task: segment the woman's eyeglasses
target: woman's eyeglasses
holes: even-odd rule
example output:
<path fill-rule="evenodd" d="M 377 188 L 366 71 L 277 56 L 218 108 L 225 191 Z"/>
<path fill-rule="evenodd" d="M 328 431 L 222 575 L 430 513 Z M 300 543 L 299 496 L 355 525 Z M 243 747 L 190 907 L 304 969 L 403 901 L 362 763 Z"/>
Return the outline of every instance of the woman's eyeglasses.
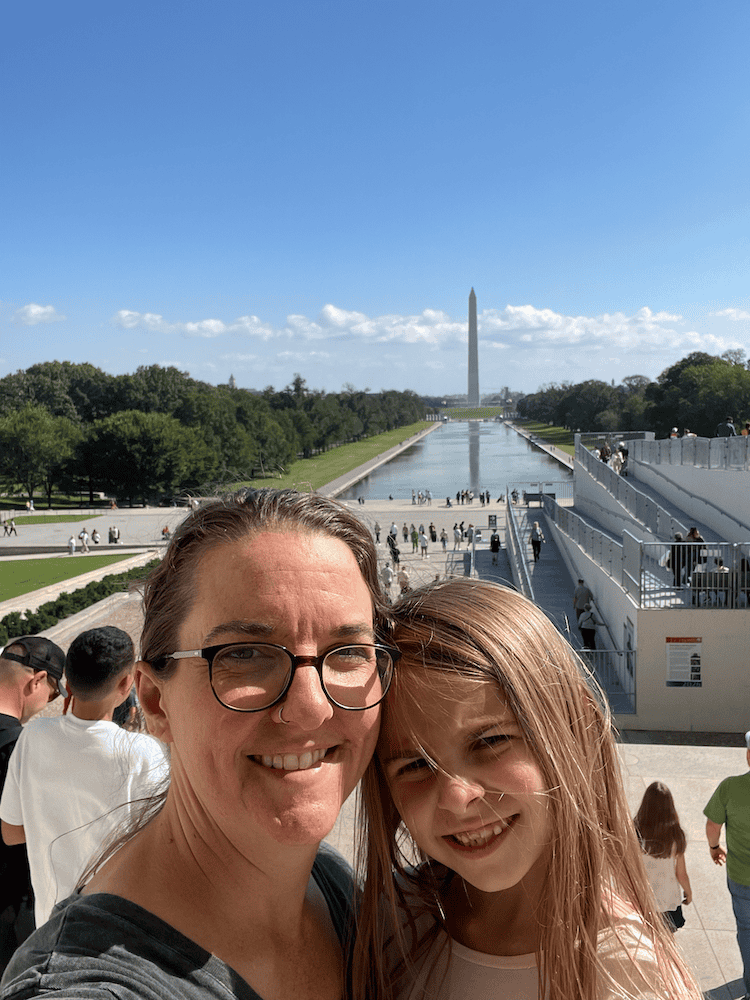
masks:
<path fill-rule="evenodd" d="M 322 688 L 329 701 L 339 708 L 356 711 L 369 709 L 379 704 L 385 696 L 391 683 L 394 665 L 401 655 L 397 649 L 379 644 L 358 644 L 338 646 L 319 656 L 297 656 L 281 645 L 243 642 L 218 645 L 200 649 L 174 652 L 163 658 L 182 659 L 199 656 L 207 661 L 211 688 L 218 701 L 228 709 L 243 712 L 257 712 L 271 707 L 285 696 L 291 685 L 297 666 L 314 666 L 319 674 Z"/>

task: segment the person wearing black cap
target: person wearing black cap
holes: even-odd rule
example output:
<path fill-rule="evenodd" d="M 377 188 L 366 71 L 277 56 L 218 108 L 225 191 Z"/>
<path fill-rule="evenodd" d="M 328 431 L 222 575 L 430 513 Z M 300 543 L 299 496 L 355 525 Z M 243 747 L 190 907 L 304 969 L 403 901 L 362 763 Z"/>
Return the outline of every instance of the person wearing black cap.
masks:
<path fill-rule="evenodd" d="M 44 637 L 30 636 L 12 640 L 0 654 L 0 793 L 5 782 L 10 756 L 22 731 L 22 725 L 59 695 L 66 693 L 61 683 L 65 662 L 65 653 L 55 644 Z M 33 898 L 26 849 L 24 844 L 9 846 L 0 841 L 0 972 L 4 969 L 16 948 L 33 929 Z"/>
<path fill-rule="evenodd" d="M 131 637 L 119 628 L 107 626 L 83 632 L 72 641 L 66 660 L 66 681 L 72 697 L 69 715 L 35 720 L 20 736 L 9 767 L 0 805 L 3 839 L 8 843 L 27 842 L 35 904 L 35 919 L 38 927 L 47 920 L 55 903 L 71 895 L 80 874 L 114 828 L 131 817 L 130 804 L 148 797 L 168 772 L 163 746 L 149 734 L 126 732 L 112 721 L 113 710 L 126 700 L 133 684 L 135 654 Z"/>

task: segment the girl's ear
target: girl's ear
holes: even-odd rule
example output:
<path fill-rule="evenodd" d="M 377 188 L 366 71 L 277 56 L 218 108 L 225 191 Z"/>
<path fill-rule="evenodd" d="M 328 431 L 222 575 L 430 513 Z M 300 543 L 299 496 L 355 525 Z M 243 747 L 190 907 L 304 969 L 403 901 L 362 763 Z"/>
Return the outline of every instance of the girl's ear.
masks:
<path fill-rule="evenodd" d="M 172 743 L 172 738 L 168 720 L 163 703 L 162 679 L 153 671 L 150 665 L 144 661 L 138 661 L 135 666 L 135 680 L 138 699 L 144 715 L 149 733 L 165 743 Z"/>

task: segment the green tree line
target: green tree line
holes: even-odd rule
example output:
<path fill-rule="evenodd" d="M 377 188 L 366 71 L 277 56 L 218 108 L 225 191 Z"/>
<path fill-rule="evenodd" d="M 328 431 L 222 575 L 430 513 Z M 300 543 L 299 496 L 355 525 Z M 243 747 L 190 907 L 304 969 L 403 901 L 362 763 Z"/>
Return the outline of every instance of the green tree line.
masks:
<path fill-rule="evenodd" d="M 340 394 L 311 390 L 299 375 L 280 392 L 269 386 L 260 393 L 237 387 L 232 378 L 228 384 L 216 386 L 196 380 L 174 367 L 140 366 L 133 375 L 111 375 L 92 365 L 53 361 L 39 364 L 0 378 L 0 478 L 6 491 L 20 489 L 30 498 L 41 489 L 50 505 L 53 492 L 88 492 L 91 501 L 97 491 L 130 502 L 184 490 L 200 491 L 217 485 L 282 472 L 296 457 L 307 457 L 340 444 L 414 423 L 425 415 L 424 403 L 411 391 L 383 390 L 375 393 L 346 385 Z"/>
<path fill-rule="evenodd" d="M 653 430 L 657 437 L 666 437 L 676 425 L 681 435 L 686 429 L 704 437 L 713 437 L 717 426 L 728 414 L 740 425 L 750 418 L 750 368 L 743 351 L 731 350 L 718 357 L 695 351 L 668 368 L 653 381 L 642 375 L 627 376 L 619 385 L 597 380 L 588 380 L 578 384 L 566 383 L 543 386 L 535 393 L 524 396 L 517 402 L 517 411 L 521 417 L 550 423 L 577 431 Z"/>

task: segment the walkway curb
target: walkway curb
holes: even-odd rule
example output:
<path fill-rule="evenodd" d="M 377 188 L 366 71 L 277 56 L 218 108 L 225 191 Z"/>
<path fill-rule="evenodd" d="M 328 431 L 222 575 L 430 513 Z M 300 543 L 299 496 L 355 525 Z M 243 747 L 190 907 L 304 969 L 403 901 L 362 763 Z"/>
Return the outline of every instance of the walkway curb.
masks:
<path fill-rule="evenodd" d="M 399 454 L 411 447 L 438 428 L 442 426 L 442 422 L 436 421 L 433 425 L 417 433 L 412 437 L 363 464 L 322 486 L 317 492 L 328 497 L 334 498 L 361 480 L 372 471 L 386 464 Z"/>

